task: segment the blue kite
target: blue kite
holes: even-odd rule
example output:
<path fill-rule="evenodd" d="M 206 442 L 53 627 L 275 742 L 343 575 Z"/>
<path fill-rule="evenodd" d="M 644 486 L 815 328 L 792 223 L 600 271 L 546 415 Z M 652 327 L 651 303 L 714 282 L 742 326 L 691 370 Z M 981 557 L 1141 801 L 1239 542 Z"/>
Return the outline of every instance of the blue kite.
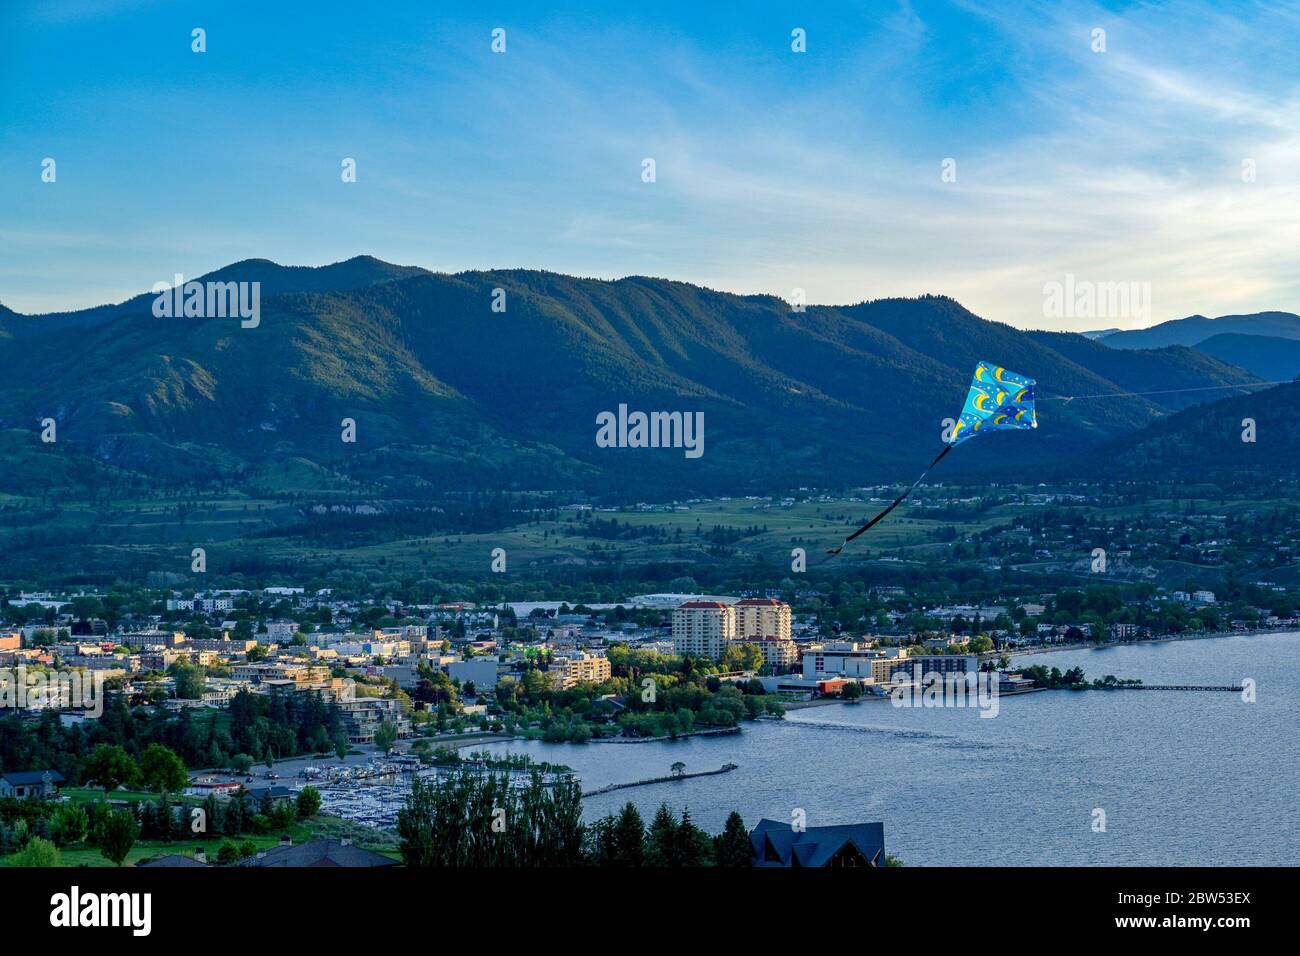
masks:
<path fill-rule="evenodd" d="M 949 433 L 945 447 L 915 481 L 885 509 L 844 539 L 840 546 L 828 550 L 827 554 L 836 555 L 850 542 L 873 527 L 906 499 L 932 469 L 957 445 L 985 432 L 1009 429 L 1021 430 L 1037 428 L 1035 405 L 1035 380 L 982 360 L 975 370 L 962 412 Z"/>

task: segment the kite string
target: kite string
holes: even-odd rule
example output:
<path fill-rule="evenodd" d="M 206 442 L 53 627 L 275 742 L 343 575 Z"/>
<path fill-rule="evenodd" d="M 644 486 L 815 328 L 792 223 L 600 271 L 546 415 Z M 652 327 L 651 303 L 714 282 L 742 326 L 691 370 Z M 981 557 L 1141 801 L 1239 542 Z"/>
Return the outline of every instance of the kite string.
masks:
<path fill-rule="evenodd" d="M 827 554 L 834 556 L 839 554 L 847 544 L 874 526 L 901 504 L 937 464 L 944 457 L 955 447 L 955 443 L 948 443 L 936 456 L 917 479 L 883 510 L 846 537 L 838 547 L 828 550 Z"/>
<path fill-rule="evenodd" d="M 1050 395 L 1037 396 L 1035 400 L 1040 401 L 1060 400 L 1068 402 L 1078 399 L 1089 399 L 1113 397 L 1139 397 L 1151 395 L 1172 394 L 1190 392 L 1272 386 L 1287 384 L 1291 384 L 1293 380 L 1276 381 L 1182 388 L 1139 392 L 1127 391 L 1078 396 Z"/>

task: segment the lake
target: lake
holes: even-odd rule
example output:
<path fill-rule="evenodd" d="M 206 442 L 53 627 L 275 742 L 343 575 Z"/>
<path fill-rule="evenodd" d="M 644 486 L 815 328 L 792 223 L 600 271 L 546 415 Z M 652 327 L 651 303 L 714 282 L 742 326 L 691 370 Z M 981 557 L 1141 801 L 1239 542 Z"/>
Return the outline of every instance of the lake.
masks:
<path fill-rule="evenodd" d="M 1300 802 L 1300 634 L 1275 634 L 1067 651 L 1022 657 L 1015 664 L 1082 668 L 1090 680 L 1108 674 L 1155 683 L 1236 684 L 1249 677 L 1257 684 L 1257 702 L 1245 703 L 1237 692 L 1051 691 L 1001 698 L 998 717 L 981 718 L 977 709 L 903 709 L 881 700 L 792 711 L 784 720 L 745 723 L 743 734 L 639 744 L 551 744 L 514 740 L 478 748 L 567 764 L 579 772 L 585 789 L 663 775 L 679 760 L 690 773 L 735 762 L 740 768 L 727 774 L 618 791 L 584 800 L 587 819 L 605 816 L 632 800 L 647 820 L 663 801 L 714 833 L 735 808 L 751 828 L 762 816 L 788 822 L 801 809 L 809 825 L 884 820 L 887 850 L 911 865 L 1292 865 L 1300 863 L 1300 831 L 1293 819 Z M 1096 810 L 1104 812 L 1105 832 L 1095 831 Z"/>

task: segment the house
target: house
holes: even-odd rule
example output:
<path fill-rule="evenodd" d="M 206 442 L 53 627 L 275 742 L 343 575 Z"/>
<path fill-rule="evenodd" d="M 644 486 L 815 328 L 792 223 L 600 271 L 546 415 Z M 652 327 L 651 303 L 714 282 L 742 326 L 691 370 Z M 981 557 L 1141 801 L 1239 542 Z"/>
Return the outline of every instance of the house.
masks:
<path fill-rule="evenodd" d="M 287 786 L 279 785 L 270 785 L 259 787 L 248 788 L 248 799 L 258 808 L 273 806 L 297 800 L 295 792 Z"/>
<path fill-rule="evenodd" d="M 61 773 L 50 770 L 40 771 L 17 772 L 0 775 L 0 798 L 9 797 L 23 799 L 38 797 L 42 798 L 56 796 L 59 786 L 65 779 Z"/>
<path fill-rule="evenodd" d="M 193 857 L 182 854 L 168 854 L 139 861 L 134 865 L 141 867 L 181 868 L 188 867 L 209 867 L 204 848 L 200 847 L 195 850 Z"/>
<path fill-rule="evenodd" d="M 255 856 L 240 861 L 239 867 L 381 867 L 398 865 L 396 860 L 353 845 L 348 840 L 314 839 L 295 846 L 286 837 L 278 847 L 259 852 Z"/>
<path fill-rule="evenodd" d="M 881 822 L 806 828 L 797 832 L 790 823 L 762 819 L 750 834 L 754 867 L 879 867 L 885 865 L 883 826 Z"/>

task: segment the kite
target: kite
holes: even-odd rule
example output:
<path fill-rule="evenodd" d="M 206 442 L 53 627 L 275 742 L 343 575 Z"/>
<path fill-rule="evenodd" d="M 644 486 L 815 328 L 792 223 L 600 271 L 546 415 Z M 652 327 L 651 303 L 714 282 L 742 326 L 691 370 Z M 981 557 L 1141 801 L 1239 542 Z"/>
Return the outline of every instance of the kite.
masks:
<path fill-rule="evenodd" d="M 886 508 L 843 540 L 841 545 L 827 551 L 831 555 L 839 554 L 844 546 L 873 527 L 906 499 L 925 477 L 955 446 L 984 432 L 1009 429 L 1031 429 L 1037 427 L 1035 408 L 1035 380 L 982 360 L 975 370 L 961 415 L 952 428 L 947 444 L 912 484 Z"/>

